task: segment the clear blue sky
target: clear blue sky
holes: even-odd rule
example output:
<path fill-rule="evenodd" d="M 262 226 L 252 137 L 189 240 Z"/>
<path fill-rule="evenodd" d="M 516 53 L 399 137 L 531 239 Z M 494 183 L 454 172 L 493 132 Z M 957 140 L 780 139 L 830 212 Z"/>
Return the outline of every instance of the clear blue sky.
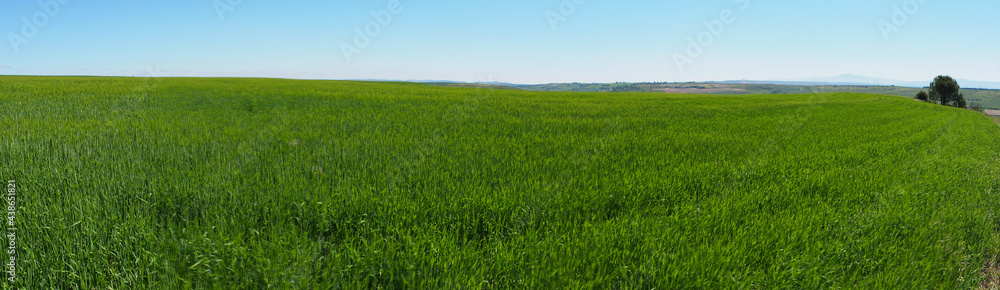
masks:
<path fill-rule="evenodd" d="M 490 80 L 516 83 L 780 79 L 855 74 L 902 80 L 928 80 L 941 73 L 972 80 L 1000 81 L 999 0 L 840 0 L 836 1 L 746 0 L 620 1 L 596 0 L 528 0 L 480 1 L 401 0 L 395 14 L 389 11 L 390 0 L 343 1 L 183 0 L 166 1 L 82 0 L 41 0 L 57 3 L 44 8 L 35 1 L 5 1 L 0 12 L 0 29 L 5 41 L 0 47 L 0 74 L 65 75 L 143 75 L 172 76 L 237 76 L 342 79 L 451 80 L 467 81 Z M 375 32 L 366 47 L 356 46 L 357 28 L 364 30 L 367 25 Z M 697 41 L 699 34 L 707 46 L 689 55 L 689 37 Z M 385 10 L 393 17 L 385 26 L 371 13 Z M 703 24 L 727 20 L 718 36 Z M 346 44 L 356 49 L 349 62 L 343 51 Z M 879 21 L 896 29 L 885 35 Z M 679 70 L 676 56 L 689 58 Z M 732 12 L 728 19 L 719 19 L 724 11 Z"/>

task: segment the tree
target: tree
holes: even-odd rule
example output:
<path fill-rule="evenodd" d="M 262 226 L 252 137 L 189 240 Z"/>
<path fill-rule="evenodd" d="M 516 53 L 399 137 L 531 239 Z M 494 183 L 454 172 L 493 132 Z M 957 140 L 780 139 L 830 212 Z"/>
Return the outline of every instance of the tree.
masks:
<path fill-rule="evenodd" d="M 965 108 L 966 102 L 962 93 L 960 93 L 960 88 L 957 82 L 949 76 L 937 76 L 930 85 L 930 90 L 929 98 L 931 101 L 940 102 L 941 105 Z"/>
<path fill-rule="evenodd" d="M 922 101 L 927 102 L 929 99 L 929 97 L 927 93 L 926 92 L 921 90 L 916 96 L 916 99 Z"/>

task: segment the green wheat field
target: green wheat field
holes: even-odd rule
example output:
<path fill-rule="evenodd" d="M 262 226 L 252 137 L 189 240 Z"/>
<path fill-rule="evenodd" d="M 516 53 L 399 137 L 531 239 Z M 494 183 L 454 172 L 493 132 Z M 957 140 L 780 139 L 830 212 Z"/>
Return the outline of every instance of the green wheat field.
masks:
<path fill-rule="evenodd" d="M 570 289 L 977 288 L 990 277 L 1000 248 L 1000 126 L 980 113 L 914 101 L 905 97 L 856 93 L 820 93 L 785 95 L 681 95 L 657 93 L 575 93 L 370 82 L 203 78 L 5 77 L 0 77 L 0 180 L 16 182 L 16 230 L 16 267 L 16 282 L 4 282 L 4 287 L 42 289 L 265 289 Z"/>

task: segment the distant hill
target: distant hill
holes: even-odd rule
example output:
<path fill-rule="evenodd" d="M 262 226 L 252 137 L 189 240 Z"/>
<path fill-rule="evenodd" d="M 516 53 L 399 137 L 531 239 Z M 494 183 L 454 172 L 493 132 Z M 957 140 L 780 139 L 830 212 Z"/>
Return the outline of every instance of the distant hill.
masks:
<path fill-rule="evenodd" d="M 840 85 L 895 86 L 921 88 L 926 87 L 930 84 L 932 80 L 922 81 L 908 81 L 888 79 L 883 79 L 865 76 L 849 74 L 836 76 L 812 78 L 805 78 L 782 80 L 757 80 L 753 81 L 737 80 L 718 82 L 719 83 L 742 83 L 765 84 L 794 85 Z M 979 81 L 964 79 L 957 79 L 961 87 L 967 88 L 1000 89 L 1000 82 Z"/>
<path fill-rule="evenodd" d="M 924 88 L 914 87 L 883 85 L 878 86 L 850 83 L 826 83 L 802 81 L 726 81 L 728 82 L 678 83 L 572 83 L 533 85 L 515 85 L 505 86 L 519 89 L 537 91 L 597 92 L 647 92 L 693 94 L 796 94 L 840 92 L 849 92 L 894 95 L 911 98 Z M 966 86 L 961 90 L 971 106 L 979 106 L 989 109 L 1000 109 L 1000 90 L 971 88 Z"/>
<path fill-rule="evenodd" d="M 534 85 L 525 85 L 496 82 L 473 83 L 465 82 L 431 81 L 411 81 L 443 86 L 458 86 L 462 87 L 483 86 L 501 89 L 517 89 L 533 91 L 598 92 L 649 92 L 691 94 L 792 94 L 828 92 L 850 92 L 895 95 L 912 98 L 931 82 L 912 82 L 874 78 L 856 75 L 841 75 L 827 78 L 811 78 L 792 80 L 737 80 L 710 82 L 691 82 L 679 83 L 657 82 L 629 83 L 558 83 Z M 987 109 L 1000 109 L 1000 82 L 974 81 L 959 79 L 959 84 L 963 87 L 962 91 L 971 106 L 980 106 Z"/>
<path fill-rule="evenodd" d="M 733 80 L 696 82 L 710 84 L 749 84 L 772 85 L 811 86 L 876 86 L 922 88 L 928 87 L 932 80 L 922 81 L 909 81 L 879 78 L 850 74 L 837 75 L 839 76 L 769 80 Z M 553 88 L 562 86 L 575 87 L 591 85 L 602 83 L 579 83 L 527 85 L 502 82 L 472 82 L 441 80 L 396 80 L 374 79 L 357 79 L 361 81 L 395 81 L 425 83 L 483 84 L 512 87 L 535 88 Z M 1000 90 L 1000 82 L 971 80 L 965 79 L 956 79 L 961 87 L 972 89 L 985 89 Z M 554 89 L 559 92 L 564 89 Z"/>

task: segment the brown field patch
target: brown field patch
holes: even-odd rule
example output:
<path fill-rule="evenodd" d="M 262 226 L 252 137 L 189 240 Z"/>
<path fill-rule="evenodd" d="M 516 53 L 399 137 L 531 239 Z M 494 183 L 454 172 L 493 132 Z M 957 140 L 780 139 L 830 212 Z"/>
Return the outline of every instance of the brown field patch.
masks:
<path fill-rule="evenodd" d="M 998 261 L 998 257 L 994 257 L 987 260 L 981 272 L 983 280 L 980 284 L 979 289 L 1000 289 L 1000 261 Z"/>

